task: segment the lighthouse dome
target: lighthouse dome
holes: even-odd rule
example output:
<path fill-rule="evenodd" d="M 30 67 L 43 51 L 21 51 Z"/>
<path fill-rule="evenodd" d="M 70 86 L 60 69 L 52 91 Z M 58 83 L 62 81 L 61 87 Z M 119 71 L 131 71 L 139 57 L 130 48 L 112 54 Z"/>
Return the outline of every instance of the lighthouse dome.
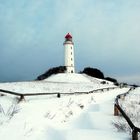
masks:
<path fill-rule="evenodd" d="M 72 37 L 73 36 L 69 33 L 64 37 L 67 39 L 71 39 Z"/>

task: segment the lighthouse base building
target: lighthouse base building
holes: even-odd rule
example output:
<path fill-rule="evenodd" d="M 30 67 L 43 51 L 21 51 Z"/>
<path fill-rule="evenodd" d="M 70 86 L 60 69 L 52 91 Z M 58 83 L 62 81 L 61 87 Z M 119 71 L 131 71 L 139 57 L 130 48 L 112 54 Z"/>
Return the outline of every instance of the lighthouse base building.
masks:
<path fill-rule="evenodd" d="M 72 40 L 72 35 L 70 35 L 69 33 L 65 36 L 65 40 L 63 44 L 64 46 L 65 53 L 65 57 L 64 61 L 66 62 L 64 62 L 67 70 L 65 71 L 68 73 L 75 73 L 74 58 L 74 44 Z"/>

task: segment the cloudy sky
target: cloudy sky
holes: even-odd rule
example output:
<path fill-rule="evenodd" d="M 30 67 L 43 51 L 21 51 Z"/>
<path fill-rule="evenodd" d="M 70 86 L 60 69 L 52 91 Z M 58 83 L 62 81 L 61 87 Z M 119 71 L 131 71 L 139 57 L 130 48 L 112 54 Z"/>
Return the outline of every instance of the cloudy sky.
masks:
<path fill-rule="evenodd" d="M 105 76 L 111 76 L 123 81 L 131 83 L 140 83 L 140 64 L 139 60 L 140 52 L 140 0 L 21 0 L 23 1 L 15 0 L 0 0 L 0 81 L 15 81 L 30 80 L 34 79 L 51 67 L 55 66 L 64 65 L 64 49 L 63 45 L 65 33 L 69 32 L 73 35 L 73 39 L 75 44 L 75 64 L 77 72 L 88 66 L 97 68 L 104 72 Z"/>

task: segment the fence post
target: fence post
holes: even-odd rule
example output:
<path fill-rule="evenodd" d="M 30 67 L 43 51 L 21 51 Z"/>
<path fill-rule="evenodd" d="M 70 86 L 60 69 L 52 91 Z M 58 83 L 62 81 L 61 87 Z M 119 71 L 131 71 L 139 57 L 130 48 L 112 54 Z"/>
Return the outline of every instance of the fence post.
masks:
<path fill-rule="evenodd" d="M 138 140 L 138 133 L 135 129 L 135 127 L 132 131 L 132 140 Z"/>
<path fill-rule="evenodd" d="M 20 95 L 20 97 L 19 102 L 24 101 L 25 101 L 24 95 Z"/>
<path fill-rule="evenodd" d="M 59 94 L 58 92 L 57 97 L 60 98 L 60 93 Z"/>
<path fill-rule="evenodd" d="M 119 111 L 116 104 L 114 104 L 114 116 L 119 116 Z"/>

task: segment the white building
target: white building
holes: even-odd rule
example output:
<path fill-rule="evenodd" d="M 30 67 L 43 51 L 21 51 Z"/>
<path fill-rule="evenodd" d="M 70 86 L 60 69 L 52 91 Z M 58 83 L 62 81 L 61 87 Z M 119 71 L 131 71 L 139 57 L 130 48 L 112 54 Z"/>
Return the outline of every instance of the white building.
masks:
<path fill-rule="evenodd" d="M 67 69 L 67 73 L 74 73 L 75 72 L 74 63 L 74 44 L 72 40 L 72 35 L 69 34 L 69 33 L 65 36 L 65 40 L 63 44 L 64 45 L 65 53 L 65 65 Z"/>

